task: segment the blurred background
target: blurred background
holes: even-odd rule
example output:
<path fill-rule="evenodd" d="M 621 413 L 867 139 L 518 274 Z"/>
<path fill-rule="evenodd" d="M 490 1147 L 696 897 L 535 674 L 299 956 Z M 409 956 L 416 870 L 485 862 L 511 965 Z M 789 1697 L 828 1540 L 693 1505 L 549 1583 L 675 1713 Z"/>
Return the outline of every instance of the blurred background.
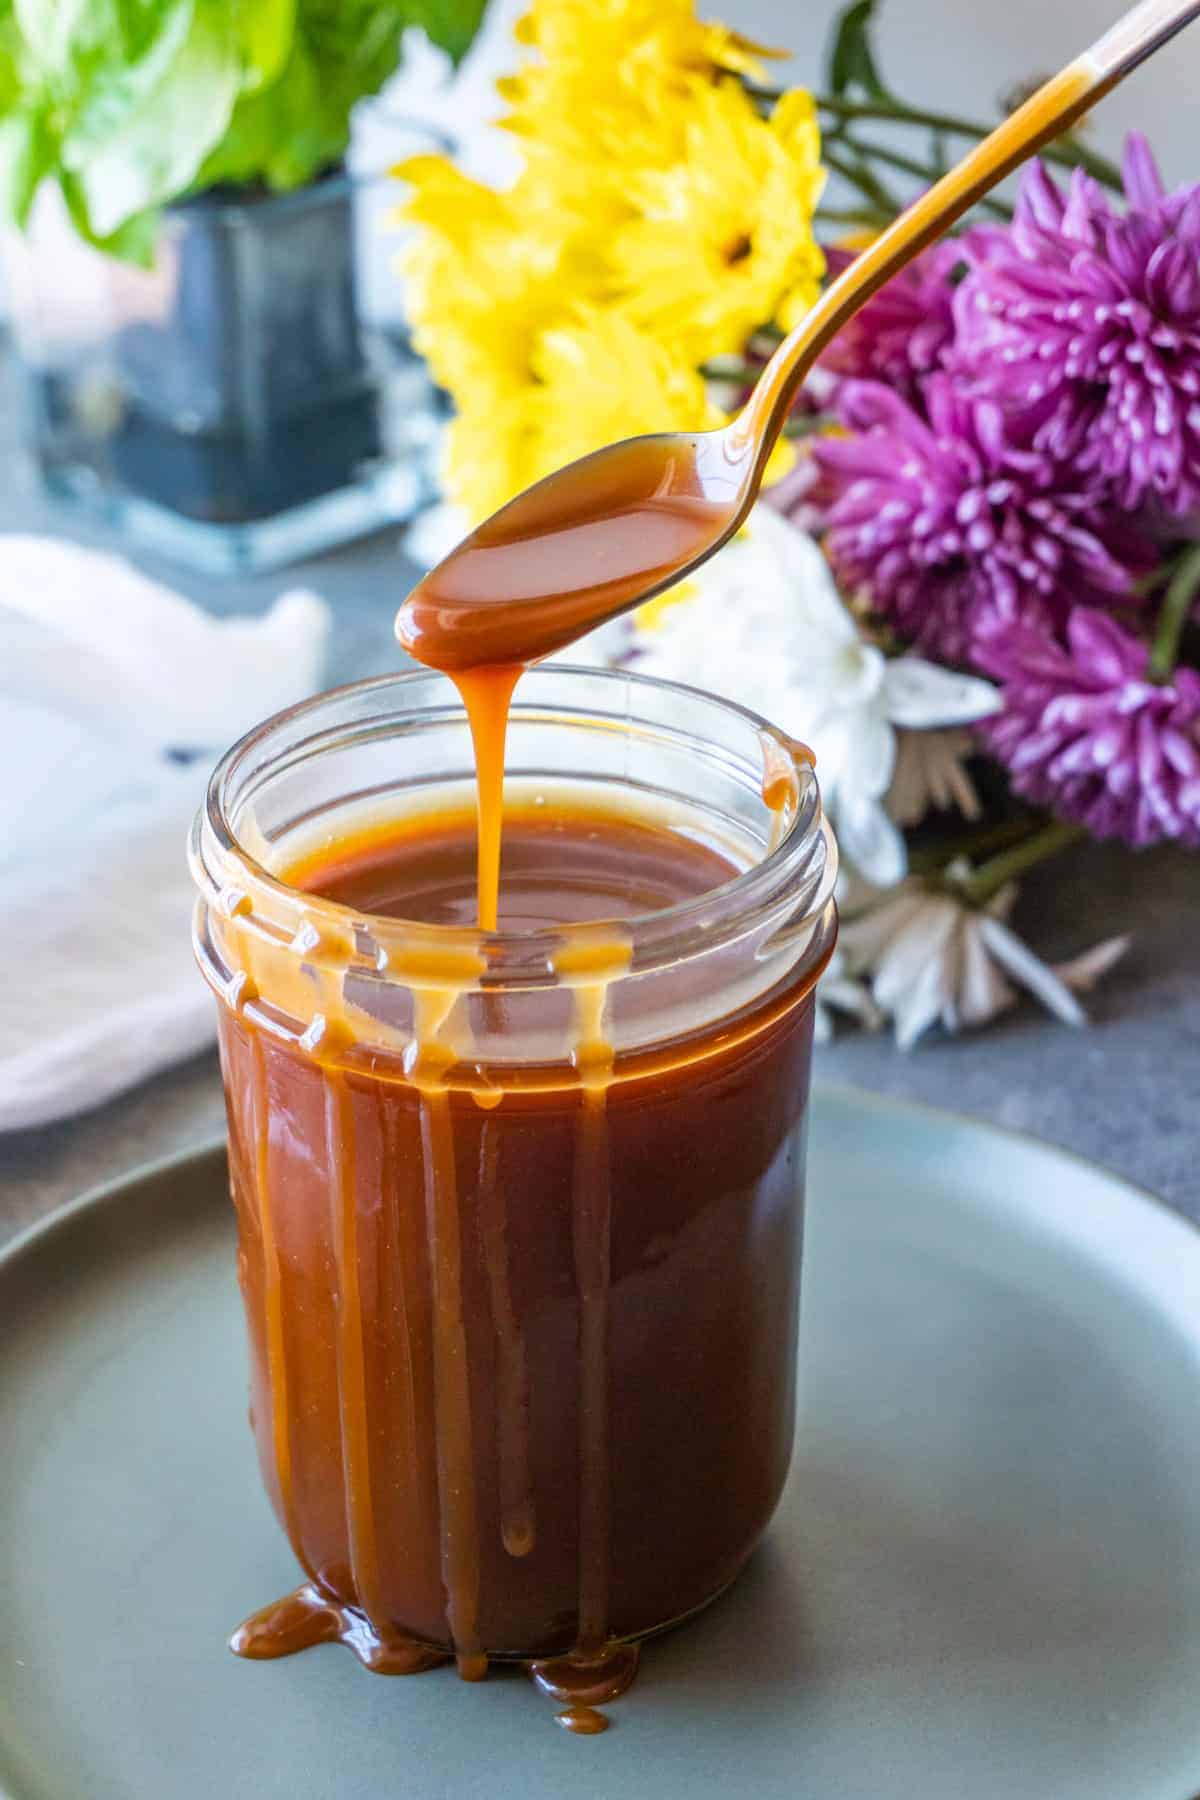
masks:
<path fill-rule="evenodd" d="M 1035 77 L 1053 72 L 1115 20 L 1122 8 L 1100 0 L 1005 0 L 1005 4 L 984 6 L 953 0 L 893 0 L 879 9 L 877 30 L 882 62 L 898 91 L 927 104 L 966 114 L 990 116 L 999 100 Z M 1091 137 L 1112 152 L 1130 127 L 1150 130 L 1169 182 L 1195 177 L 1194 133 L 1189 118 L 1200 83 L 1200 42 L 1186 33 L 1109 97 L 1089 128 Z M 739 0 L 725 11 L 732 24 L 767 43 L 803 44 L 788 71 L 805 84 L 816 79 L 822 48 L 837 6 L 825 0 Z"/>

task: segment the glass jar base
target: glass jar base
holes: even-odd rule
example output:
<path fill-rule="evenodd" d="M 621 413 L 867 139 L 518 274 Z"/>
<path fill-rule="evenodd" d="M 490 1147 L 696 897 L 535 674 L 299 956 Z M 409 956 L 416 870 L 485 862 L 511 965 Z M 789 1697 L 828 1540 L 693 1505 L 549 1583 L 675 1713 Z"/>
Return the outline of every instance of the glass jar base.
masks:
<path fill-rule="evenodd" d="M 362 1612 L 331 1597 L 310 1582 L 256 1612 L 239 1626 L 228 1642 L 233 1653 L 250 1660 L 272 1660 L 326 1643 L 341 1642 L 372 1672 L 387 1675 L 405 1675 L 423 1672 L 451 1660 L 450 1653 L 398 1633 L 384 1635 L 378 1632 Z"/>
<path fill-rule="evenodd" d="M 380 1633 L 362 1611 L 322 1591 L 314 1582 L 307 1582 L 251 1615 L 233 1632 L 228 1645 L 235 1654 L 249 1660 L 273 1660 L 327 1643 L 342 1643 L 372 1673 L 391 1675 L 418 1674 L 456 1660 L 463 1680 L 480 1680 L 491 1663 L 525 1668 L 542 1694 L 565 1705 L 599 1705 L 624 1693 L 637 1675 L 641 1644 L 684 1625 L 726 1593 L 737 1579 L 736 1575 L 702 1601 L 679 1616 L 624 1639 L 607 1644 L 594 1656 L 566 1653 L 550 1657 L 532 1657 L 525 1653 L 496 1652 L 456 1658 L 450 1647 L 432 1644 L 399 1632 Z"/>

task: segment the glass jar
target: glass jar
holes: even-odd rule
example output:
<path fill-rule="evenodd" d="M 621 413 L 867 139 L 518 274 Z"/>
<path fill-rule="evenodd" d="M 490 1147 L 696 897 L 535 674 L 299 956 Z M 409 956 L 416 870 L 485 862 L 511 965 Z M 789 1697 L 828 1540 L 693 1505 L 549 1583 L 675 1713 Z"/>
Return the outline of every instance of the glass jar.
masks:
<path fill-rule="evenodd" d="M 804 1147 L 815 982 L 833 947 L 835 853 L 807 752 L 751 713 L 692 690 L 632 675 L 549 666 L 527 672 L 516 691 L 506 759 L 508 796 L 611 798 L 667 813 L 724 850 L 741 872 L 715 890 L 619 926 L 490 934 L 357 914 L 278 879 L 315 845 L 472 787 L 473 761 L 463 708 L 449 680 L 423 671 L 362 683 L 315 698 L 260 726 L 219 764 L 193 836 L 197 957 L 216 995 L 252 1369 L 252 1413 L 265 1483 L 303 1569 L 309 1630 L 285 1604 L 246 1629 L 237 1648 L 272 1655 L 323 1635 L 344 1637 L 372 1667 L 399 1668 L 453 1650 L 466 1671 L 487 1656 L 540 1658 L 640 1637 L 699 1608 L 733 1579 L 765 1529 L 782 1490 L 792 1443 Z M 600 1079 L 579 1027 L 589 1005 L 608 1048 Z"/>

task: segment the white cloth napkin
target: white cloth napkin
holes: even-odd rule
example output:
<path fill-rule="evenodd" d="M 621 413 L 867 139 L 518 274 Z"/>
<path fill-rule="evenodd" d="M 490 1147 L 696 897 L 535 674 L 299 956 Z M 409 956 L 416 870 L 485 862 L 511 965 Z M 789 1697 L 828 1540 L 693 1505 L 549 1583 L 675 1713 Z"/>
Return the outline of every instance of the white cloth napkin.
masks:
<path fill-rule="evenodd" d="M 189 938 L 193 891 L 185 860 L 185 838 L 215 756 L 258 719 L 316 690 L 331 622 L 325 602 L 303 589 L 284 593 L 263 616 L 219 620 L 115 557 L 50 539 L 0 535 L 0 747 L 5 775 L 0 787 L 0 1130 L 39 1125 L 91 1107 L 204 1046 L 214 1036 L 214 1004 L 192 961 Z"/>

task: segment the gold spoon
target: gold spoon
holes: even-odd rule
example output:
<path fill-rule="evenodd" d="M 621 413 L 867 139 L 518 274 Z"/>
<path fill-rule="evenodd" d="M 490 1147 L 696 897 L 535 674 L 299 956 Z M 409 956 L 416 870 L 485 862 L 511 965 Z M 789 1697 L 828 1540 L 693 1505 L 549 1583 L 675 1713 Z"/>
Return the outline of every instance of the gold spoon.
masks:
<path fill-rule="evenodd" d="M 707 560 L 742 524 L 756 500 L 764 468 L 800 384 L 825 346 L 876 291 L 1012 170 L 1052 139 L 1200 13 L 1200 0 L 1143 0 L 1093 46 L 1042 87 L 888 227 L 822 295 L 801 324 L 777 347 L 741 412 L 723 428 L 703 433 L 666 433 L 619 442 L 569 465 L 519 495 L 474 531 L 410 593 L 398 613 L 395 630 L 402 645 L 422 663 L 449 671 L 527 665 L 550 655 L 601 623 L 645 601 Z"/>

